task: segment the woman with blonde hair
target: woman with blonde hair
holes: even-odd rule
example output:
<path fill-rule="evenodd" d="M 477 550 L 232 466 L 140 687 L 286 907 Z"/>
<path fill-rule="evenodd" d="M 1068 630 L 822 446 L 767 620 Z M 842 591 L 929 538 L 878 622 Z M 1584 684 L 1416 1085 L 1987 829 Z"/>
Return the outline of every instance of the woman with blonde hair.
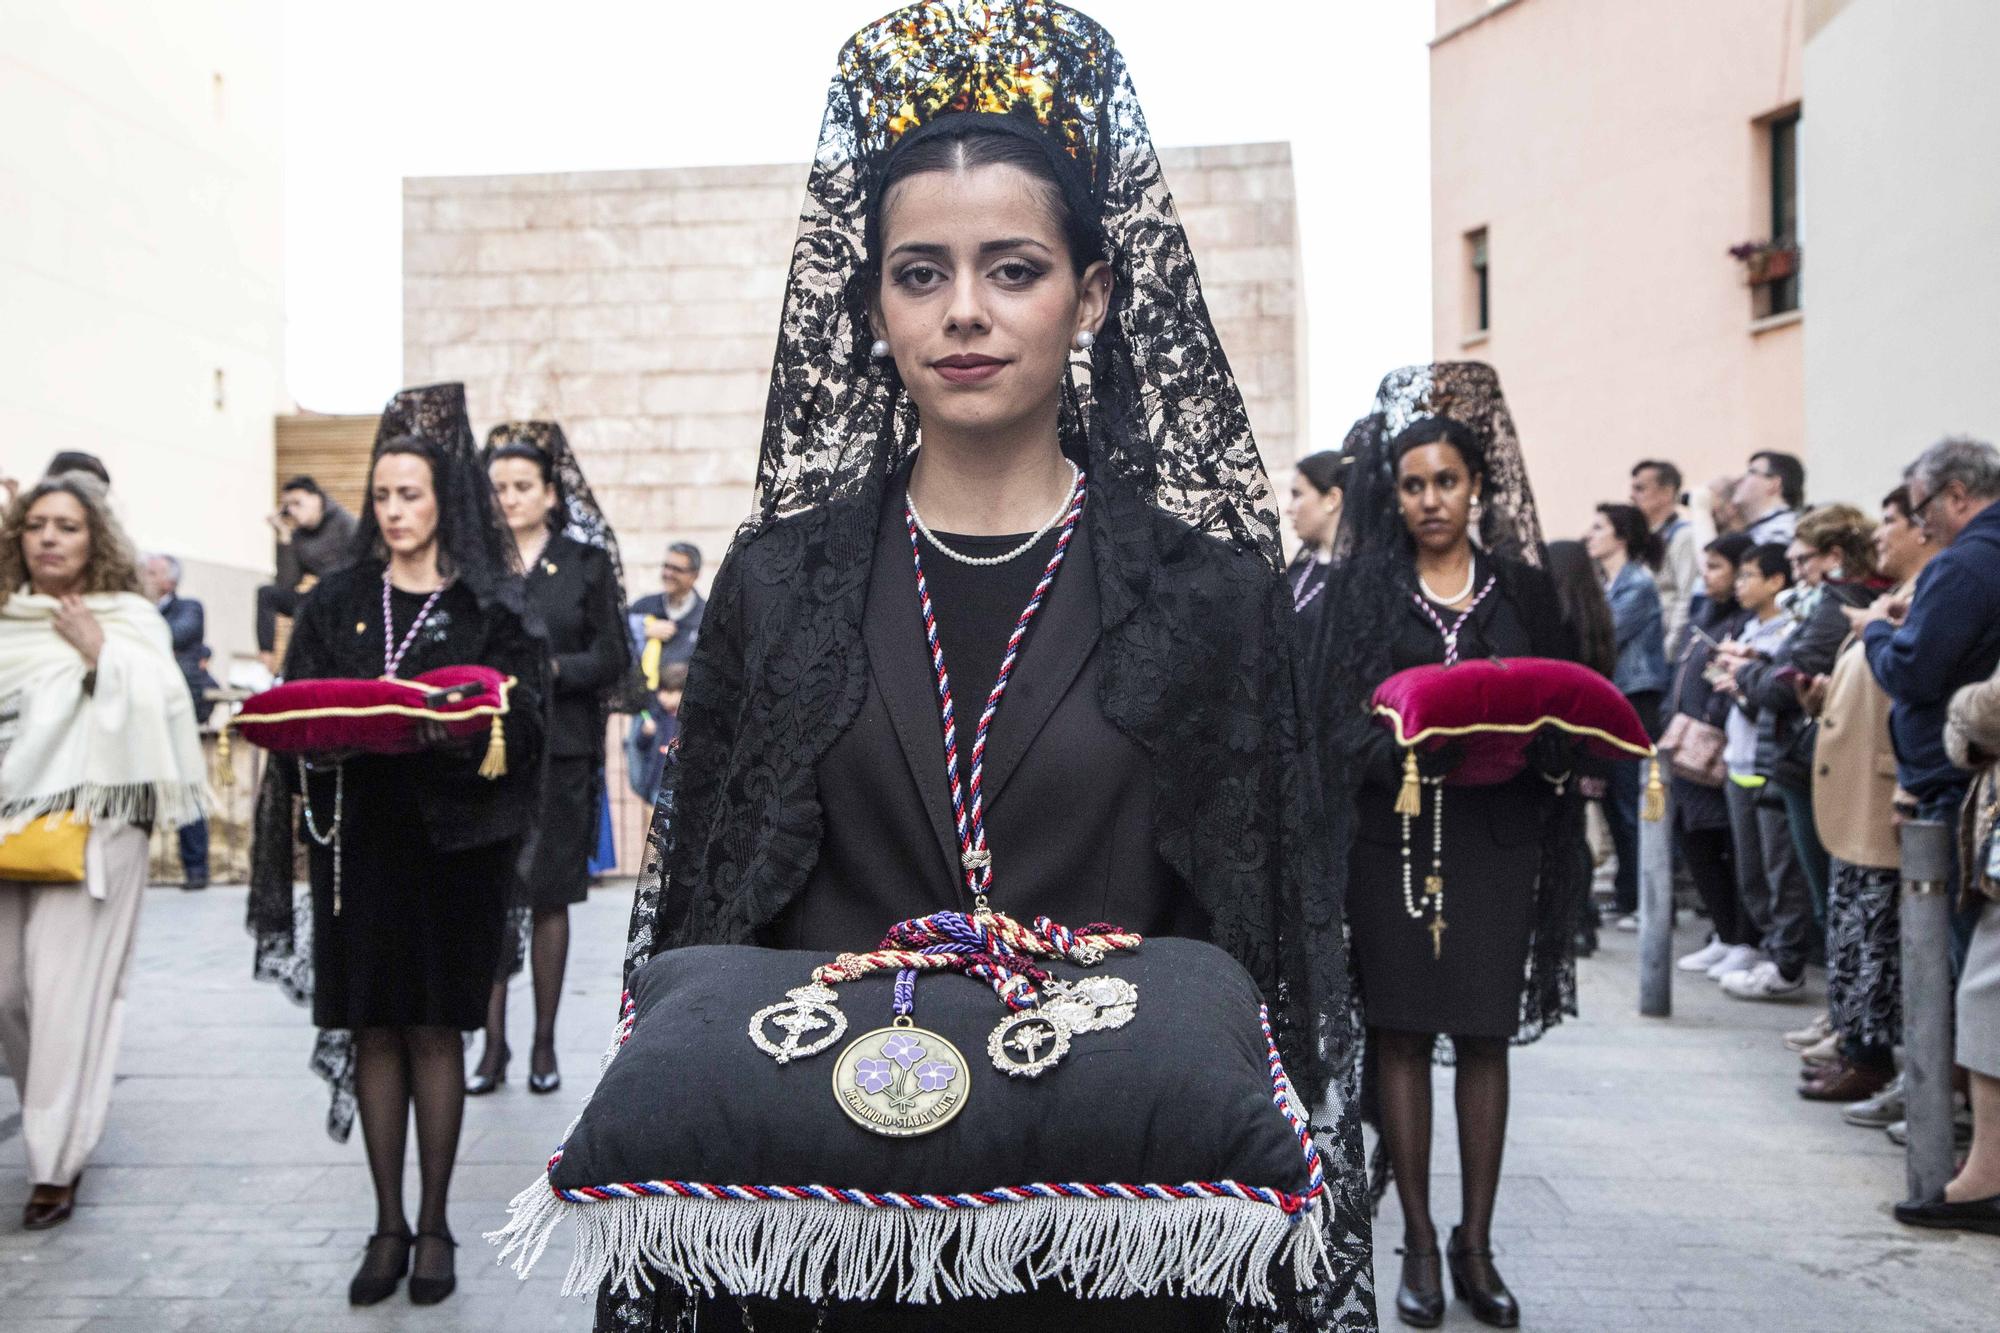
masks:
<path fill-rule="evenodd" d="M 147 870 L 149 829 L 156 820 L 174 826 L 200 817 L 206 785 L 190 695 L 172 654 L 167 626 L 140 590 L 133 548 L 107 506 L 103 484 L 79 472 L 45 479 L 13 500 L 0 527 L 0 842 L 0 1044 L 21 1099 L 22 1134 L 34 1187 L 22 1217 L 26 1229 L 52 1228 L 72 1216 L 78 1180 L 106 1122 L 123 1009 L 124 984 Z"/>

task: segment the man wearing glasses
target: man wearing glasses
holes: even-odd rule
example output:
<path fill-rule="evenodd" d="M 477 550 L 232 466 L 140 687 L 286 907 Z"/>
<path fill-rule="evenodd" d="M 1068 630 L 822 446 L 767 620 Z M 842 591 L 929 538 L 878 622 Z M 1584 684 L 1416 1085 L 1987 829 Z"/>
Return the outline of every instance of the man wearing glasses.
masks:
<path fill-rule="evenodd" d="M 1799 511 L 1804 502 L 1805 467 L 1799 458 L 1789 453 L 1765 451 L 1753 455 L 1731 498 L 1745 525 L 1744 531 L 1758 544 L 1788 544 L 1794 535 Z"/>
<path fill-rule="evenodd" d="M 1884 598 L 1864 612 L 1849 612 L 1861 630 L 1871 671 L 1893 701 L 1891 724 L 1900 786 L 1915 799 L 1917 817 L 1955 824 L 1974 775 L 1952 764 L 1943 738 L 1952 698 L 1961 687 L 1987 681 L 2000 663 L 2000 451 L 1982 441 L 1952 436 L 1926 450 L 1906 472 L 1910 515 L 1939 553 L 1924 569 L 1907 604 Z M 1907 1224 L 2000 1233 L 2000 905 L 1973 894 L 1954 917 L 1953 965 L 1958 976 L 1957 1059 L 1970 1073 L 1975 1138 L 1965 1166 L 1940 1197 L 1898 1204 L 1894 1215 Z"/>
<path fill-rule="evenodd" d="M 694 650 L 705 610 L 705 601 L 694 588 L 703 563 L 700 549 L 691 542 L 675 542 L 668 547 L 661 568 L 663 591 L 634 601 L 628 612 L 636 649 L 651 685 L 663 665 L 688 662 Z"/>

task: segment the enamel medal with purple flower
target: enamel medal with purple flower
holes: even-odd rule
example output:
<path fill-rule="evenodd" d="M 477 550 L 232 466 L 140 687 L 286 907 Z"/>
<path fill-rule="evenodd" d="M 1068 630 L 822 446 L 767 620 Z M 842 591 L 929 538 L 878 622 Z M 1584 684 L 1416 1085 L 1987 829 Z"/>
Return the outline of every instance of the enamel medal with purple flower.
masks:
<path fill-rule="evenodd" d="M 955 1046 L 936 1032 L 914 1026 L 908 1018 L 900 1015 L 895 1026 L 877 1029 L 848 1044 L 833 1068 L 833 1090 L 841 1109 L 860 1126 L 877 1134 L 909 1138 L 936 1130 L 954 1118 L 967 1102 L 968 1084 L 965 1059 Z"/>

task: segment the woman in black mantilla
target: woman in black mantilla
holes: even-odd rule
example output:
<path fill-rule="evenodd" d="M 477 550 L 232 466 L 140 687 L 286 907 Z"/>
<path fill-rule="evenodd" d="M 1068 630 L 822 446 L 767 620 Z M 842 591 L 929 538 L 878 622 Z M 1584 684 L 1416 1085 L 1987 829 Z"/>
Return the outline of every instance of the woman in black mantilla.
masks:
<path fill-rule="evenodd" d="M 1367 1217 L 1361 1196 L 1345 959 L 1296 706 L 1288 589 L 1280 577 L 1270 491 L 1120 56 L 1102 28 L 1057 4 L 933 3 L 900 11 L 863 30 L 843 50 L 796 244 L 760 460 L 761 513 L 739 536 L 716 578 L 634 912 L 628 968 L 671 946 L 741 942 L 834 953 L 871 947 L 894 921 L 973 904 L 947 792 L 939 700 L 920 612 L 915 561 L 921 560 L 966 737 L 1078 486 L 1083 513 L 992 725 L 983 786 L 997 909 L 1212 939 L 1243 962 L 1270 1001 L 1284 1057 L 1327 1130 L 1331 1277 L 1275 1313 L 1198 1301 L 1091 1302 L 1057 1291 L 940 1308 L 781 1307 L 729 1297 L 693 1302 L 661 1276 L 652 1292 L 601 1294 L 598 1324 L 604 1330 L 987 1328 L 1033 1318 L 1064 1329 L 1373 1328 Z"/>
<path fill-rule="evenodd" d="M 498 507 L 514 542 L 525 577 L 526 597 L 547 640 L 551 700 L 544 784 L 536 817 L 522 851 L 520 897 L 529 916 L 535 1023 L 527 1085 L 532 1093 L 553 1093 L 561 1084 L 555 1053 L 555 1024 L 569 944 L 568 906 L 585 901 L 589 885 L 588 865 L 597 839 L 607 712 L 631 665 L 618 546 L 558 423 L 526 421 L 498 425 L 490 431 L 484 457 Z M 506 1040 L 506 975 L 494 983 L 486 1027 L 484 1054 L 465 1088 L 471 1096 L 493 1092 L 504 1080 L 510 1052 Z M 518 937 L 509 940 L 506 973 L 519 970 Z"/>
<path fill-rule="evenodd" d="M 1296 611 L 1306 622 L 1300 629 L 1300 642 L 1306 641 L 1317 618 L 1332 566 L 1334 541 L 1338 531 L 1348 474 L 1353 460 L 1352 450 L 1364 436 L 1369 420 L 1356 421 L 1341 449 L 1319 451 L 1300 458 L 1294 465 L 1286 513 L 1300 546 L 1286 573 Z"/>
<path fill-rule="evenodd" d="M 320 1035 L 313 1065 L 336 1086 L 328 1132 L 344 1141 L 358 1104 L 377 1203 L 375 1231 L 349 1292 L 354 1304 L 371 1304 L 391 1294 L 407 1270 L 415 1303 L 442 1301 L 455 1284 L 447 1199 L 463 1111 L 463 1033 L 482 1027 L 499 958 L 518 838 L 533 818 L 544 732 L 546 646 L 527 627 L 520 579 L 467 423 L 460 384 L 403 390 L 382 416 L 351 566 L 324 579 L 305 600 L 294 626 L 284 668 L 287 680 L 412 676 L 450 665 L 484 665 L 514 677 L 504 724 L 506 774 L 495 779 L 480 774 L 486 738 L 399 755 L 325 755 L 309 761 L 272 757 L 259 796 L 249 921 L 257 940 L 257 973 L 311 1004 Z M 404 1209 L 403 1174 L 407 1129 L 414 1105 L 422 1193 L 413 1237 Z M 294 898 L 293 818 L 308 840 L 310 895 Z"/>
<path fill-rule="evenodd" d="M 1429 1208 L 1432 1058 L 1440 1036 L 1451 1039 L 1464 1209 L 1448 1250 L 1456 1291 L 1485 1323 L 1513 1327 L 1519 1311 L 1493 1266 L 1489 1234 L 1506 1130 L 1509 1041 L 1530 1041 L 1574 1008 L 1573 923 L 1589 873 L 1567 744 L 1538 739 L 1523 776 L 1492 787 L 1443 786 L 1462 751 L 1449 748 L 1422 761 L 1422 815 L 1407 819 L 1394 811 L 1402 753 L 1366 708 L 1375 687 L 1397 670 L 1479 657 L 1575 658 L 1576 650 L 1547 574 L 1536 514 L 1513 429 L 1491 368 L 1474 363 L 1448 363 L 1393 372 L 1377 394 L 1378 430 L 1354 462 L 1333 577 L 1313 654 L 1331 818 L 1348 870 L 1345 900 L 1354 963 L 1374 1060 L 1381 1129 L 1405 1218 L 1403 1279 L 1396 1306 L 1405 1323 L 1432 1328 L 1443 1318 L 1441 1262 Z M 1443 898 L 1421 891 L 1435 859 L 1442 864 Z"/>

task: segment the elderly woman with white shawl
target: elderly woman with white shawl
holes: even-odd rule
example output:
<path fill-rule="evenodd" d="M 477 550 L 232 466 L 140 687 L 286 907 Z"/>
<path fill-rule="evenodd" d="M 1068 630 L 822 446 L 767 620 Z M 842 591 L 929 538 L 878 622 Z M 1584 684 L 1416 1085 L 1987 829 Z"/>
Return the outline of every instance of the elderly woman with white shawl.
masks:
<path fill-rule="evenodd" d="M 204 765 L 189 694 L 173 657 L 167 625 L 139 589 L 133 548 L 107 506 L 103 485 L 80 473 L 47 478 L 11 503 L 0 526 L 0 863 L 0 1045 L 22 1101 L 22 1131 L 33 1189 L 22 1219 L 28 1229 L 52 1228 L 70 1217 L 81 1172 L 105 1125 L 122 1014 L 124 985 L 148 863 L 148 831 L 155 822 L 173 826 L 199 817 L 205 800 Z"/>

